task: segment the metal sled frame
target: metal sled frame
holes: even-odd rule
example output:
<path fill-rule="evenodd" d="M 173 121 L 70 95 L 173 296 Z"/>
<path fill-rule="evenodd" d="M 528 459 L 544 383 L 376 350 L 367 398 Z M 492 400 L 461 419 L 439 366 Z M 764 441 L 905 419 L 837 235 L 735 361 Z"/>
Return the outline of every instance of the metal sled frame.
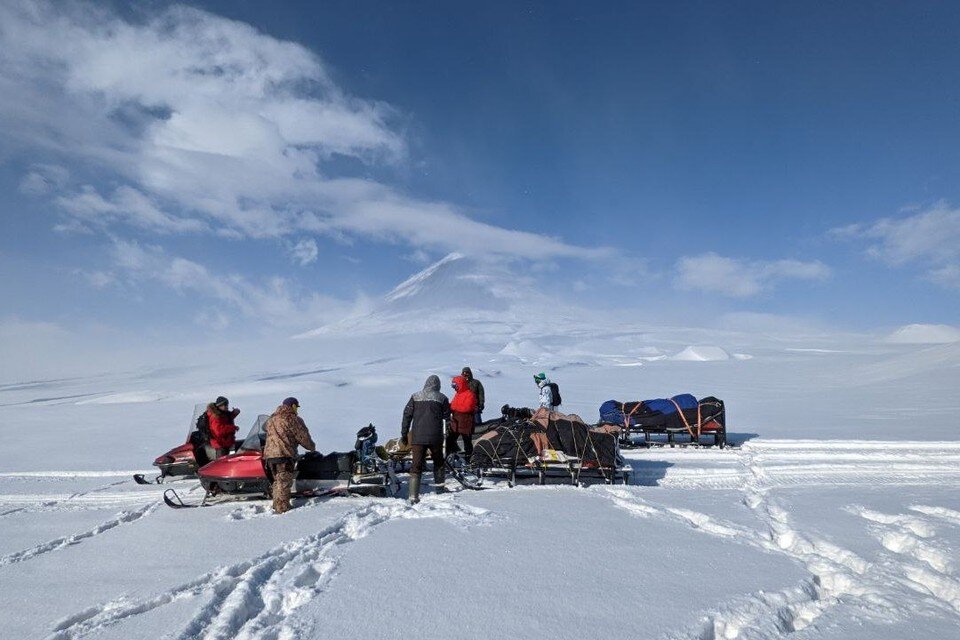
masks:
<path fill-rule="evenodd" d="M 569 478 L 571 486 L 580 486 L 583 479 L 598 479 L 609 485 L 620 483 L 629 485 L 633 468 L 626 464 L 610 466 L 596 465 L 584 465 L 579 458 L 569 457 L 564 461 L 546 460 L 539 458 L 529 459 L 526 465 L 492 467 L 480 470 L 482 477 L 506 478 L 509 487 L 515 487 L 521 479 L 536 479 L 538 485 L 546 485 L 549 478 Z"/>

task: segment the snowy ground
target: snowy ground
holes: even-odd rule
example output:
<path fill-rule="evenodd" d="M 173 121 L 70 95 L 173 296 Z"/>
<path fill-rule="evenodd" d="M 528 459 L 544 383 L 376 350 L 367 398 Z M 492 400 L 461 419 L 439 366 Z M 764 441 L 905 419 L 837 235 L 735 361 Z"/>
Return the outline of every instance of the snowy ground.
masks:
<path fill-rule="evenodd" d="M 5 370 L 0 388 L 0 413 L 5 453 L 0 478 L 0 638 L 490 638 L 519 636 L 677 638 L 956 638 L 960 617 L 960 344 L 918 345 L 864 336 L 775 337 L 751 333 L 621 326 L 529 332 L 510 324 L 481 323 L 460 334 L 385 332 L 376 317 L 302 339 L 138 370 L 58 379 L 19 379 Z M 486 386 L 489 406 L 531 404 L 536 393 L 530 374 L 543 369 L 561 384 L 566 409 L 593 421 L 603 400 L 645 398 L 683 392 L 726 399 L 735 448 L 724 450 L 651 449 L 626 452 L 635 473 L 632 486 L 526 486 L 427 496 L 415 509 L 394 498 L 311 499 L 283 518 L 270 515 L 263 501 L 175 512 L 160 503 L 161 487 L 135 486 L 129 476 L 185 437 L 193 404 L 225 393 L 241 408 L 244 428 L 289 394 L 301 398 L 304 416 L 322 451 L 348 449 L 358 428 L 373 421 L 384 439 L 397 434 L 402 405 L 428 374 L 454 375 L 464 363 L 472 366 Z M 177 490 L 195 497 L 198 483 L 183 480 Z"/>
<path fill-rule="evenodd" d="M 628 453 L 638 479 L 633 486 L 528 486 L 428 497 L 414 509 L 392 499 L 351 498 L 307 501 L 285 518 L 270 517 L 264 502 L 224 505 L 188 512 L 172 511 L 159 503 L 160 489 L 139 486 L 114 475 L 5 474 L 1 479 L 0 550 L 2 636 L 21 638 L 171 638 L 404 637 L 415 631 L 420 637 L 501 637 L 525 628 L 560 638 L 628 632 L 633 637 L 696 638 L 774 638 L 796 632 L 812 637 L 952 637 L 960 620 L 960 444 L 752 440 L 737 449 L 721 451 L 663 450 Z"/>

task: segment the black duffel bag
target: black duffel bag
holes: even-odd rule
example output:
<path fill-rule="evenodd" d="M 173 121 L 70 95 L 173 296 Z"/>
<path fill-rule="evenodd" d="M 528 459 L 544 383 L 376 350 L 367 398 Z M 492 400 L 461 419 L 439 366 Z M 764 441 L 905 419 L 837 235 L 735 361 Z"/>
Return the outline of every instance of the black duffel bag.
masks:
<path fill-rule="evenodd" d="M 356 451 L 348 452 L 333 452 L 325 455 L 311 452 L 301 457 L 297 465 L 298 479 L 311 480 L 346 480 L 351 477 L 356 459 Z"/>

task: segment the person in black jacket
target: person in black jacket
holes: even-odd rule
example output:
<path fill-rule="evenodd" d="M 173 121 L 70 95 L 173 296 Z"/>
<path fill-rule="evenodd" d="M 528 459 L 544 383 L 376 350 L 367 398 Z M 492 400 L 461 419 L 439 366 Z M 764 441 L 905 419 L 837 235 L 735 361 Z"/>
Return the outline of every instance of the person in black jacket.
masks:
<path fill-rule="evenodd" d="M 418 504 L 419 498 L 420 484 L 427 450 L 429 450 L 434 466 L 434 485 L 441 491 L 445 479 L 443 458 L 444 424 L 450 417 L 450 400 L 440 392 L 440 380 L 438 376 L 432 375 L 427 378 L 422 391 L 412 395 L 404 408 L 401 430 L 401 440 L 411 447 L 413 459 L 409 485 L 409 504 Z"/>
<path fill-rule="evenodd" d="M 474 422 L 477 426 L 483 421 L 481 415 L 484 409 L 485 401 L 485 395 L 484 388 L 481 382 L 474 377 L 470 367 L 463 367 L 462 374 L 468 381 L 470 389 L 477 398 L 477 409 Z"/>

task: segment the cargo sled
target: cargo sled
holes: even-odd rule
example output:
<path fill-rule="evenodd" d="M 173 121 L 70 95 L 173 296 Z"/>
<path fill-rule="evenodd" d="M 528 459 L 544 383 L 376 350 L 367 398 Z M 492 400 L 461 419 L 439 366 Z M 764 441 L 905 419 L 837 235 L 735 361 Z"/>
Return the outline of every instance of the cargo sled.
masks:
<path fill-rule="evenodd" d="M 680 394 L 670 398 L 628 402 L 612 400 L 603 403 L 600 408 L 600 423 L 619 428 L 621 444 L 626 447 L 641 446 L 716 446 L 723 449 L 727 443 L 724 401 L 711 396 L 698 400 L 691 394 Z M 637 436 L 642 436 L 642 440 L 637 441 Z"/>
<path fill-rule="evenodd" d="M 578 416 L 540 409 L 528 419 L 508 421 L 476 440 L 470 465 L 486 476 L 506 476 L 509 486 L 514 486 L 521 478 L 535 478 L 539 484 L 545 484 L 550 477 L 568 479 L 574 486 L 589 478 L 598 479 L 608 484 L 619 482 L 629 485 L 632 468 L 625 463 L 620 453 L 620 429 L 609 425 L 589 426 Z"/>

